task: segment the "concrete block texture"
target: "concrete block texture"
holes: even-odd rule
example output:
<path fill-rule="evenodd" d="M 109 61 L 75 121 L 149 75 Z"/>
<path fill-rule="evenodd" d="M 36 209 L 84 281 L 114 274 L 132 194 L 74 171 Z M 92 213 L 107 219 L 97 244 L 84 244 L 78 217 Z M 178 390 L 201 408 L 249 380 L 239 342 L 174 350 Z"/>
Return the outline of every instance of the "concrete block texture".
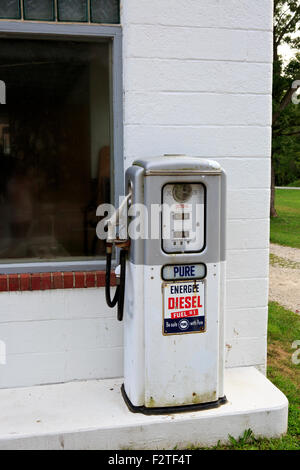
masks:
<path fill-rule="evenodd" d="M 174 25 L 203 28 L 203 27 L 218 28 L 262 30 L 271 31 L 272 27 L 272 10 L 273 4 L 272 0 L 253 0 L 250 2 L 247 0 L 227 0 L 223 2 L 219 0 L 210 0 L 209 3 L 204 0 L 169 0 L 134 0 L 123 0 L 123 24 L 160 24 L 174 26 Z"/>
<path fill-rule="evenodd" d="M 215 159 L 225 168 L 228 177 L 227 274 L 226 345 L 226 367 L 254 365 L 264 371 L 266 358 L 266 331 L 268 288 L 269 192 L 270 180 L 272 63 L 272 0 L 123 0 L 121 4 L 123 43 L 124 166 L 128 167 L 136 158 L 155 157 L 173 153 Z M 107 308 L 103 288 L 46 291 L 1 293 L 0 340 L 7 341 L 7 365 L 0 365 L 0 387 L 26 386 L 79 379 L 114 377 L 123 375 L 122 354 L 122 325 L 116 321 L 115 311 Z"/>
<path fill-rule="evenodd" d="M 151 158 L 173 153 L 215 159 L 223 166 L 227 174 L 228 188 L 226 341 L 230 346 L 226 358 L 226 367 L 253 365 L 265 370 L 268 290 L 268 262 L 272 93 L 272 14 L 273 2 L 269 0 L 230 0 L 226 1 L 186 0 L 129 0 L 123 1 L 122 16 L 124 38 L 123 61 L 124 97 L 124 152 L 126 169 L 137 158 Z"/>

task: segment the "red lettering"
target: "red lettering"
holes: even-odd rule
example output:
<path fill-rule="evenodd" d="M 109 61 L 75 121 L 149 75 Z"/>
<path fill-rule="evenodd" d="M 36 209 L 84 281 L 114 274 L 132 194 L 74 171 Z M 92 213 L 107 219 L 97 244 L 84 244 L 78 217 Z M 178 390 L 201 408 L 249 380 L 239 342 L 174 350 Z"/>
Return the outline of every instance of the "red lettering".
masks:
<path fill-rule="evenodd" d="M 199 313 L 198 309 L 195 309 L 191 310 L 176 312 L 172 312 L 171 315 L 171 319 L 182 318 L 194 316 L 198 316 L 199 314 Z"/>
<path fill-rule="evenodd" d="M 184 297 L 185 296 L 179 297 L 169 297 L 168 300 L 168 310 L 172 310 L 176 308 L 180 309 L 189 308 L 202 308 L 201 299 L 200 300 L 200 295 L 195 295 L 192 297 L 188 296 Z"/>
<path fill-rule="evenodd" d="M 168 300 L 168 309 L 172 309 L 176 308 L 180 309 L 189 308 L 202 308 L 201 299 L 200 301 L 200 296 L 192 296 L 194 297 L 186 296 L 187 297 L 181 296 L 183 297 L 169 297 Z"/>

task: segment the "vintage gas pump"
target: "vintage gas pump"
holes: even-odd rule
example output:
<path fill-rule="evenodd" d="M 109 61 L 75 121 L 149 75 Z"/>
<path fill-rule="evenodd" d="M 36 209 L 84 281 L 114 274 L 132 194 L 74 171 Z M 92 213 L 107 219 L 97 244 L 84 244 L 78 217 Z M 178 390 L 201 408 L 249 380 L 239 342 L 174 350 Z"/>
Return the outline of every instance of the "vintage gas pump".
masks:
<path fill-rule="evenodd" d="M 122 320 L 124 311 L 124 384 L 121 391 L 131 411 L 155 414 L 214 407 L 226 402 L 223 379 L 224 365 L 225 244 L 226 196 L 225 174 L 218 163 L 210 160 L 180 156 L 165 156 L 157 159 L 135 161 L 126 173 L 126 183 L 127 195 L 122 205 L 108 222 L 107 299 L 110 306 L 118 305 L 118 318 Z M 109 289 L 111 249 L 113 242 L 121 248 L 120 261 L 121 267 L 119 286 L 112 302 L 110 296 Z M 143 236 L 135 236 L 129 225 L 139 215 L 139 227 L 143 225 Z M 114 239 L 112 229 L 117 224 L 124 227 Z M 125 218 L 128 226 L 124 232 Z"/>

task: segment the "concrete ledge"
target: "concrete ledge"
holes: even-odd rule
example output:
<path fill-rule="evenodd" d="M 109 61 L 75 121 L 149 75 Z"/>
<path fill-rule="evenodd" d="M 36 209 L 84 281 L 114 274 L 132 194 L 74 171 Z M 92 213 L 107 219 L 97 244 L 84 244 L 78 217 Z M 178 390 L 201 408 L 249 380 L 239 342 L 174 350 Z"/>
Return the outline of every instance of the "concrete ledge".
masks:
<path fill-rule="evenodd" d="M 157 416 L 148 416 L 130 413 L 121 397 L 120 388 L 123 379 L 101 380 L 0 390 L 0 449 L 160 449 L 185 448 L 191 445 L 212 446 L 219 441 L 228 442 L 228 433 L 236 438 L 242 434 L 245 429 L 251 428 L 256 436 L 278 437 L 287 431 L 288 403 L 286 397 L 269 381 L 253 367 L 227 369 L 225 375 L 225 389 L 228 403 L 216 409 L 187 413 Z"/>

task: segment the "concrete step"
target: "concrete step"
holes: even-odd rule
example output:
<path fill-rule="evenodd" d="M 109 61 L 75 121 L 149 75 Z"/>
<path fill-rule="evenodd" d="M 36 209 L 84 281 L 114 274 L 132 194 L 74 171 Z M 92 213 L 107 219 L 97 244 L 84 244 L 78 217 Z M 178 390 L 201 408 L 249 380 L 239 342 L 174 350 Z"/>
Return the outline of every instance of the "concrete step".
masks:
<path fill-rule="evenodd" d="M 288 403 L 286 397 L 275 386 L 253 367 L 227 369 L 225 373 L 225 389 L 228 403 L 215 409 L 157 416 L 149 416 L 131 413 L 126 406 L 120 393 L 121 379 L 95 380 L 13 389 L 0 389 L 0 449 L 158 449 L 186 448 L 191 445 L 214 446 L 218 441 L 227 442 L 229 434 L 237 438 L 249 427 L 257 436 L 278 437 L 286 432 L 287 426 Z"/>

